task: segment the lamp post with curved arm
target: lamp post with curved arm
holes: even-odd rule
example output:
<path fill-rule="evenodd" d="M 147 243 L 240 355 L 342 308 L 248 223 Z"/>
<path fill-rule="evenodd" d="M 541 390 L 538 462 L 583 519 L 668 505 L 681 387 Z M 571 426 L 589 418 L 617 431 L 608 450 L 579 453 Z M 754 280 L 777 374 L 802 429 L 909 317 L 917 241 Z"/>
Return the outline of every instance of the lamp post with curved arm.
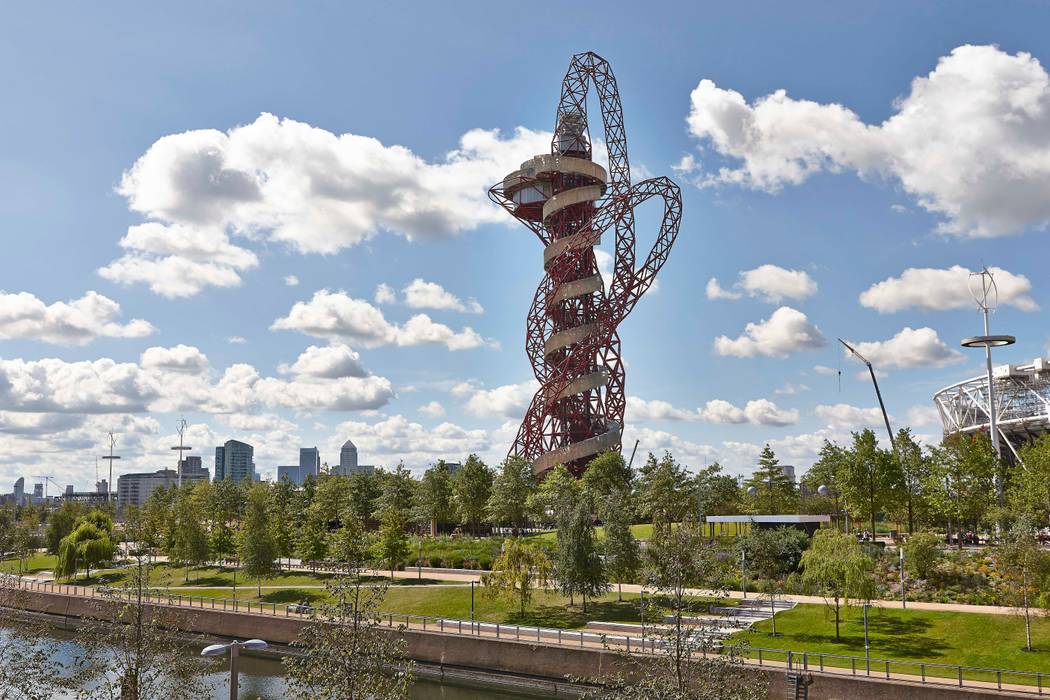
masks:
<path fill-rule="evenodd" d="M 267 649 L 268 645 L 263 639 L 252 639 L 241 642 L 236 640 L 225 644 L 213 644 L 206 647 L 201 651 L 201 656 L 209 657 L 225 655 L 228 651 L 230 658 L 230 700 L 238 700 L 238 661 L 240 649 L 257 650 Z"/>

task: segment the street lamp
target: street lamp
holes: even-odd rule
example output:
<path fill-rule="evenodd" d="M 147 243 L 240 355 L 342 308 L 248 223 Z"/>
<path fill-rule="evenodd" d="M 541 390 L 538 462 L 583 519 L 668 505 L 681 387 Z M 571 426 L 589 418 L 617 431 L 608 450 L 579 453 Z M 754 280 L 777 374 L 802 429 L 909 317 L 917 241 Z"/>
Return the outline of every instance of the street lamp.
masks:
<path fill-rule="evenodd" d="M 868 628 L 868 609 L 873 606 L 869 603 L 864 603 L 863 608 L 864 635 L 865 645 L 866 673 L 870 675 L 870 644 Z"/>
<path fill-rule="evenodd" d="M 201 651 L 201 656 L 210 657 L 225 655 L 228 650 L 230 657 L 230 700 L 238 700 L 238 659 L 240 649 L 261 650 L 268 648 L 267 642 L 259 639 L 253 639 L 242 642 L 235 640 L 226 644 L 213 644 L 206 647 Z"/>
<path fill-rule="evenodd" d="M 983 315 L 984 335 L 970 337 L 962 340 L 961 345 L 967 348 L 983 347 L 986 351 L 987 393 L 987 413 L 989 417 L 989 427 L 992 446 L 1001 464 L 1002 454 L 998 429 L 993 379 L 993 372 L 991 348 L 1007 346 L 1016 343 L 1016 337 L 1009 335 L 990 335 L 989 314 L 995 311 L 998 302 L 997 289 L 993 275 L 986 266 L 979 272 L 971 273 L 968 284 L 970 292 Z M 1000 508 L 1004 507 L 1004 492 L 1001 466 L 997 465 L 996 478 L 997 501 Z"/>
<path fill-rule="evenodd" d="M 187 422 L 183 417 L 177 424 L 177 432 L 179 436 L 179 445 L 169 448 L 174 451 L 178 451 L 177 468 L 177 486 L 181 491 L 184 452 L 192 450 L 192 447 L 184 446 L 184 434 L 187 426 Z"/>
<path fill-rule="evenodd" d="M 113 454 L 115 443 L 115 437 L 112 431 L 108 433 L 110 448 L 109 456 L 103 456 L 102 459 L 108 461 L 109 467 L 109 475 L 107 483 L 107 489 L 106 500 L 108 506 L 112 504 L 113 483 L 112 481 L 113 473 L 113 460 L 118 460 L 122 457 Z"/>

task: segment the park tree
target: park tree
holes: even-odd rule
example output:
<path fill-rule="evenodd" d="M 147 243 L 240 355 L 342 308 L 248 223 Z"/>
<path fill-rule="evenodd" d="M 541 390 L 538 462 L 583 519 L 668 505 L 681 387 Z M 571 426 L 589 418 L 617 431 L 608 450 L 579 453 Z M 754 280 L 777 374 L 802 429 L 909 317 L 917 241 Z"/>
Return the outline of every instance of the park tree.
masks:
<path fill-rule="evenodd" d="M 631 532 L 630 526 L 633 519 L 629 502 L 621 498 L 615 491 L 602 498 L 598 512 L 603 512 L 605 536 L 602 543 L 605 559 L 606 572 L 609 578 L 617 583 L 617 599 L 622 602 L 622 582 L 632 582 L 641 567 L 641 557 L 639 544 Z"/>
<path fill-rule="evenodd" d="M 417 509 L 418 519 L 423 522 L 429 523 L 432 534 L 436 535 L 441 524 L 451 522 L 455 516 L 455 510 L 453 504 L 452 475 L 444 460 L 440 460 L 426 471 L 420 482 L 417 492 Z"/>
<path fill-rule="evenodd" d="M 295 552 L 297 524 L 302 519 L 298 512 L 299 500 L 297 496 L 295 484 L 286 478 L 277 482 L 270 488 L 268 508 L 270 527 L 278 558 L 290 558 Z"/>
<path fill-rule="evenodd" d="M 205 697 L 208 689 L 202 678 L 198 660 L 186 652 L 185 637 L 171 634 L 170 630 L 186 625 L 185 615 L 178 615 L 172 608 L 148 603 L 150 587 L 150 567 L 144 557 L 137 557 L 119 586 L 100 589 L 100 599 L 97 609 L 79 621 L 76 638 L 83 650 L 76 660 L 76 677 L 83 689 L 79 697 L 85 700 L 149 700 L 155 698 L 189 698 Z"/>
<path fill-rule="evenodd" d="M 174 560 L 186 565 L 186 578 L 188 582 L 190 569 L 194 566 L 201 566 L 209 560 L 209 545 L 204 523 L 203 511 L 200 503 L 194 496 L 195 489 L 191 487 L 183 487 L 177 495 L 173 515 L 173 549 L 171 553 Z"/>
<path fill-rule="evenodd" d="M 45 547 L 50 554 L 57 555 L 61 541 L 73 530 L 77 518 L 84 514 L 85 510 L 84 506 L 74 501 L 68 501 L 50 514 L 44 536 Z"/>
<path fill-rule="evenodd" d="M 802 580 L 806 586 L 819 592 L 835 619 L 835 642 L 840 641 L 840 624 L 842 608 L 850 606 L 852 599 L 870 600 L 874 594 L 874 562 L 866 556 L 859 542 L 853 536 L 827 528 L 816 531 L 810 548 L 802 554 L 801 563 L 803 570 Z"/>
<path fill-rule="evenodd" d="M 594 504 L 594 510 L 603 521 L 605 516 L 601 511 L 602 504 L 608 503 L 607 499 L 614 494 L 621 499 L 630 499 L 633 486 L 634 476 L 619 451 L 611 450 L 600 453 L 589 462 L 580 480 L 584 495 Z"/>
<path fill-rule="evenodd" d="M 809 543 L 808 538 L 804 532 L 791 528 L 757 528 L 738 538 L 738 546 L 744 553 L 750 569 L 759 580 L 763 590 L 769 595 L 772 618 L 772 636 L 777 636 L 775 612 L 775 604 L 777 597 L 783 593 L 787 576 L 797 570 L 803 554 Z"/>
<path fill-rule="evenodd" d="M 249 490 L 244 516 L 238 539 L 238 554 L 245 577 L 256 579 L 257 585 L 257 595 L 261 596 L 261 580 L 278 572 L 276 563 L 277 549 L 268 520 L 268 496 L 266 484 L 256 483 Z"/>
<path fill-rule="evenodd" d="M 493 482 L 490 495 L 486 507 L 486 514 L 491 523 L 509 525 L 517 537 L 526 524 L 528 512 L 528 500 L 535 488 L 535 484 L 531 464 L 516 455 L 505 458 Z"/>
<path fill-rule="evenodd" d="M 929 477 L 930 467 L 930 460 L 912 434 L 910 428 L 901 428 L 897 433 L 895 442 L 897 457 L 900 464 L 903 493 L 903 505 L 909 535 L 914 533 L 917 520 L 924 521 L 928 508 L 924 495 L 923 488 Z"/>
<path fill-rule="evenodd" d="M 485 516 L 486 507 L 490 498 L 493 479 L 493 474 L 484 462 L 474 454 L 471 454 L 457 472 L 453 480 L 453 499 L 457 513 L 462 522 L 467 523 L 476 537 L 478 533 L 480 524 Z"/>
<path fill-rule="evenodd" d="M 75 576 L 80 566 L 84 566 L 88 579 L 92 567 L 111 560 L 116 550 L 112 537 L 112 525 L 106 527 L 107 515 L 96 511 L 100 517 L 94 517 L 90 514 L 79 517 L 73 531 L 61 541 L 55 573 L 56 577 L 66 577 Z"/>
<path fill-rule="evenodd" d="M 289 696 L 304 700 L 408 700 L 412 676 L 413 665 L 406 655 L 407 646 L 403 636 L 403 628 L 392 630 L 381 625 L 381 606 L 387 590 L 386 585 L 363 584 L 359 569 L 357 575 L 340 577 L 327 585 L 326 601 L 313 612 L 308 623 L 303 626 L 292 646 L 298 653 L 285 656 L 283 662 L 289 681 Z"/>
<path fill-rule="evenodd" d="M 681 521 L 694 509 L 694 502 L 689 475 L 669 452 L 665 452 L 659 462 L 651 452 L 642 470 L 636 484 L 637 491 L 636 500 L 639 513 L 653 524 L 654 537 L 667 535 L 670 531 L 673 523 Z"/>
<path fill-rule="evenodd" d="M 323 515 L 316 509 L 311 506 L 308 510 L 306 518 L 296 537 L 296 550 L 300 559 L 305 562 L 315 563 L 327 559 L 329 555 L 329 546 L 330 542 L 328 524 L 323 519 Z"/>
<path fill-rule="evenodd" d="M 379 510 L 377 504 L 382 492 L 379 480 L 374 473 L 358 472 L 349 477 L 350 488 L 350 505 L 358 519 L 363 523 L 367 524 L 375 520 L 375 515 Z"/>
<path fill-rule="evenodd" d="M 530 494 L 527 506 L 534 519 L 544 523 L 556 522 L 560 513 L 572 507 L 582 499 L 583 495 L 581 482 L 574 477 L 564 465 L 558 464 L 544 475 L 534 492 Z"/>
<path fill-rule="evenodd" d="M 901 502 L 904 485 L 899 460 L 891 453 L 879 448 L 874 432 L 870 429 L 852 433 L 852 443 L 844 461 L 840 484 L 849 507 L 857 512 L 861 517 L 869 520 L 871 535 L 875 536 L 877 514 L 892 509 Z"/>
<path fill-rule="evenodd" d="M 409 542 L 405 531 L 406 523 L 405 514 L 396 507 L 388 506 L 381 515 L 379 536 L 376 545 L 376 558 L 383 563 L 390 572 L 390 579 L 394 580 L 394 571 L 409 553 Z"/>
<path fill-rule="evenodd" d="M 1008 602 L 1019 611 L 1024 620 L 1026 636 L 1025 651 L 1033 652 L 1031 621 L 1033 607 L 1037 610 L 1044 610 L 1049 601 L 1042 595 L 1045 591 L 1043 584 L 1050 583 L 1050 554 L 1039 543 L 1035 534 L 1036 528 L 1030 519 L 1021 517 L 1006 534 L 997 551 L 999 565 L 1003 572 Z"/>
<path fill-rule="evenodd" d="M 995 501 L 995 478 L 997 459 L 988 437 L 982 434 L 970 434 L 956 433 L 945 438 L 940 446 L 931 450 L 930 471 L 925 484 L 925 489 L 932 505 L 946 520 L 949 538 L 955 528 L 960 550 L 962 546 L 962 533 L 967 523 L 976 530 L 986 518 Z"/>
<path fill-rule="evenodd" d="M 696 498 L 698 513 L 702 515 L 723 515 L 739 513 L 741 509 L 740 491 L 738 487 L 736 478 L 729 474 L 723 473 L 723 467 L 716 462 L 699 470 L 693 478 L 692 490 Z"/>
<path fill-rule="evenodd" d="M 589 506 L 585 499 L 579 499 L 577 503 L 563 509 L 557 520 L 555 578 L 562 594 L 570 597 L 570 605 L 574 604 L 575 595 L 579 594 L 582 599 L 583 611 L 586 612 L 587 597 L 598 597 L 609 589 L 602 560 L 596 544 L 595 531 Z"/>
<path fill-rule="evenodd" d="M 843 491 L 841 483 L 844 476 L 847 453 L 840 445 L 825 439 L 816 460 L 799 482 L 807 494 L 804 505 L 807 513 L 823 513 L 833 515 L 837 525 L 839 515 L 842 511 L 842 499 Z M 822 487 L 826 487 L 826 496 L 820 493 Z"/>
<path fill-rule="evenodd" d="M 378 505 L 381 511 L 391 508 L 396 508 L 405 518 L 413 508 L 415 502 L 416 484 L 409 471 L 405 466 L 403 462 L 399 462 L 394 471 L 384 475 L 382 479 L 382 493 Z"/>
<path fill-rule="evenodd" d="M 213 555 L 220 560 L 232 559 L 237 554 L 237 541 L 236 534 L 239 527 L 244 508 L 244 492 L 231 478 L 213 482 L 208 505 L 208 513 L 210 524 L 210 545 Z"/>
<path fill-rule="evenodd" d="M 798 499 L 794 482 L 784 471 L 770 446 L 766 444 L 759 457 L 758 466 L 746 483 L 748 488 L 754 488 L 755 492 L 752 498 L 752 510 L 756 513 L 764 512 L 771 514 L 793 512 L 797 509 Z"/>
<path fill-rule="evenodd" d="M 328 476 L 322 475 L 317 481 L 315 493 L 309 508 L 311 517 L 315 518 L 329 529 L 337 524 L 342 514 L 351 502 L 352 483 L 345 476 Z"/>
<path fill-rule="evenodd" d="M 364 563 L 368 558 L 368 539 L 362 522 L 356 515 L 351 507 L 347 507 L 343 515 L 341 527 L 332 533 L 329 549 L 335 559 L 343 564 L 348 573 L 359 570 L 364 567 Z"/>
<path fill-rule="evenodd" d="M 1017 519 L 1026 518 L 1045 527 L 1050 524 L 1050 435 L 1043 435 L 1036 440 L 1020 447 L 1020 461 L 1014 466 L 1008 490 L 1009 504 L 1012 516 Z"/>
<path fill-rule="evenodd" d="M 524 617 L 527 608 L 531 603 L 533 591 L 536 587 L 546 587 L 553 576 L 553 566 L 545 551 L 540 547 L 520 538 L 506 539 L 502 553 L 493 564 L 491 573 L 482 574 L 482 594 L 488 597 L 509 599 L 519 603 L 519 616 Z"/>
<path fill-rule="evenodd" d="M 15 526 L 12 539 L 12 548 L 18 561 L 19 576 L 28 568 L 28 558 L 32 555 L 37 543 L 36 526 L 31 520 L 23 519 Z M 35 513 L 31 518 L 35 520 Z"/>

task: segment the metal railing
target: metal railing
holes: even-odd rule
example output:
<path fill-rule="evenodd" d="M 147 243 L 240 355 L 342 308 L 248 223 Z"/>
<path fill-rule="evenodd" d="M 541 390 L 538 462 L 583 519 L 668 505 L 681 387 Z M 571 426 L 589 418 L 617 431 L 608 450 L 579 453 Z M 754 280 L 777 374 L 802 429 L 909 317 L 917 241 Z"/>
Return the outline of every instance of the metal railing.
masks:
<path fill-rule="evenodd" d="M 1037 695 L 1050 695 L 1050 673 L 879 658 L 739 645 L 719 644 L 715 649 L 705 642 L 694 645 L 701 656 L 730 653 L 758 666 L 782 666 L 787 671 L 861 676 L 933 685 L 949 685 L 962 688 L 1005 689 Z M 455 619 L 383 611 L 379 623 L 390 628 L 403 628 L 418 631 L 475 636 L 503 640 L 588 648 L 614 648 L 634 654 L 659 654 L 666 648 L 667 638 L 658 636 L 640 636 Z M 300 612 L 296 604 L 269 603 L 171 593 L 163 590 L 149 589 L 142 594 L 143 603 L 309 620 L 312 611 Z M 131 590 L 71 585 L 13 577 L 19 589 L 106 600 L 134 599 L 138 595 Z"/>

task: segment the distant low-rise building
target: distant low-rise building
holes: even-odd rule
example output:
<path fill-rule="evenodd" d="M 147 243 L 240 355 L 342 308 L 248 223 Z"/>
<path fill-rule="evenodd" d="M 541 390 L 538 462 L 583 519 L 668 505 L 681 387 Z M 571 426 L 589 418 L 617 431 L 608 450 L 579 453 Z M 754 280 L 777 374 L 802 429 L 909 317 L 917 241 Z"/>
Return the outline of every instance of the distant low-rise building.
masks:
<path fill-rule="evenodd" d="M 117 506 L 119 510 L 124 511 L 130 506 L 142 507 L 156 489 L 176 486 L 178 478 L 177 472 L 172 469 L 163 469 L 153 472 L 124 474 L 118 477 L 117 486 Z"/>

